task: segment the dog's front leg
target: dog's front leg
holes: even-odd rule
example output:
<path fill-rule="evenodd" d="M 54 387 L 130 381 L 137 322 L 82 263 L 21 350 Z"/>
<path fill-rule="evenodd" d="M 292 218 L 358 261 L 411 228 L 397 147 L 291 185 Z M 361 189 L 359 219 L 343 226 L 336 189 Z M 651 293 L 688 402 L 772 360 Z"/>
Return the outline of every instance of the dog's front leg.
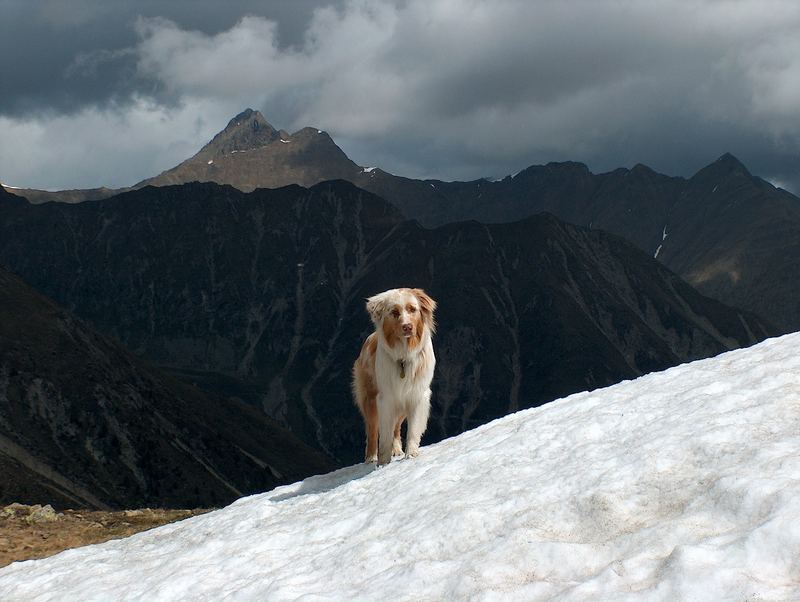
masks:
<path fill-rule="evenodd" d="M 418 455 L 421 437 L 426 430 L 430 409 L 430 401 L 431 391 L 427 390 L 420 402 L 412 406 L 408 415 L 407 424 L 406 458 L 413 458 Z"/>
<path fill-rule="evenodd" d="M 397 418 L 394 430 L 392 457 L 401 457 L 404 455 L 403 450 L 401 439 L 401 432 L 402 424 L 406 417 L 402 415 Z"/>
<path fill-rule="evenodd" d="M 394 441 L 394 434 L 397 417 L 395 409 L 397 405 L 395 401 L 379 397 L 378 402 L 379 427 L 378 456 L 378 464 L 383 465 L 388 464 L 391 460 Z"/>

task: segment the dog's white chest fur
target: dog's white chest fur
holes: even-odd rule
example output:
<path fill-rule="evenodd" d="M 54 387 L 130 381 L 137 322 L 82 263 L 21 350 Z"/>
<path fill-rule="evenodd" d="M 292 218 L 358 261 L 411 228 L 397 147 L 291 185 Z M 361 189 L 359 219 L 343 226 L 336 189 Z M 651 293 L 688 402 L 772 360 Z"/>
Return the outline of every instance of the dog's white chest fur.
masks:
<path fill-rule="evenodd" d="M 385 348 L 382 340 L 377 347 L 375 370 L 378 389 L 378 403 L 394 403 L 405 408 L 423 395 L 430 387 L 435 367 L 435 358 L 430 337 L 427 337 L 420 348 L 408 354 L 401 354 L 393 353 Z"/>

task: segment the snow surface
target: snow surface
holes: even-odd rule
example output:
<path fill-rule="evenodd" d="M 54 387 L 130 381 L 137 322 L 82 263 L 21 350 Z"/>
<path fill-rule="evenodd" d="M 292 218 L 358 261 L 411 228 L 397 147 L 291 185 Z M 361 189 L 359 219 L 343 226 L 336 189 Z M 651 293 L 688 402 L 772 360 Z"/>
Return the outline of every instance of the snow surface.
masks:
<path fill-rule="evenodd" d="M 363 173 L 369 173 L 378 168 L 376 167 L 363 167 L 362 170 Z"/>
<path fill-rule="evenodd" d="M 657 258 L 663 246 L 663 241 L 665 241 L 668 236 L 667 230 L 667 226 L 665 225 L 662 231 L 662 244 L 659 244 L 655 251 L 654 256 L 654 258 Z"/>
<path fill-rule="evenodd" d="M 418 459 L 396 461 L 381 470 L 362 464 L 239 500 L 227 508 L 120 540 L 64 552 L 49 559 L 16 563 L 0 570 L 0 600 L 340 600 L 541 600 L 799 600 L 800 590 L 800 332 L 757 345 L 513 414 L 448 440 L 424 448 Z"/>

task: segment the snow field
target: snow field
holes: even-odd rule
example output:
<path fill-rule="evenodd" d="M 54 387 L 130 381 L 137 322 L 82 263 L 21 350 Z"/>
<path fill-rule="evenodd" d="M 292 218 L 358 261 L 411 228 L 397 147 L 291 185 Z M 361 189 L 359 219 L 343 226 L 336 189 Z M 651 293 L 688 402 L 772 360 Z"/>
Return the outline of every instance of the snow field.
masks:
<path fill-rule="evenodd" d="M 424 449 L 417 460 L 399 460 L 380 470 L 361 464 L 238 501 L 224 509 L 113 542 L 65 552 L 49 559 L 16 563 L 0 571 L 0 600 L 387 600 L 438 600 L 443 599 L 518 600 L 795 600 L 800 599 L 800 373 L 800 333 L 591 392 L 577 394 L 539 408 L 522 411 Z"/>

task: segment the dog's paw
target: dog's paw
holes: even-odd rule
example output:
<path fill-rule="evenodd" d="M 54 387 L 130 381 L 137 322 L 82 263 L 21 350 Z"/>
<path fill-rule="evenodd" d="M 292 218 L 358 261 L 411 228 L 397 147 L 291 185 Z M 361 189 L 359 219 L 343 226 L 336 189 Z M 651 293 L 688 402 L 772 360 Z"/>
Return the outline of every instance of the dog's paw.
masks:
<path fill-rule="evenodd" d="M 402 457 L 404 456 L 403 448 L 399 446 L 392 449 L 392 456 L 393 458 Z"/>
<path fill-rule="evenodd" d="M 373 464 L 377 463 L 377 454 L 373 454 L 373 455 L 365 457 L 365 461 L 364 462 L 368 464 Z"/>
<path fill-rule="evenodd" d="M 417 449 L 413 449 L 415 450 L 410 450 L 405 454 L 405 458 L 408 459 L 416 458 L 419 454 L 419 450 Z"/>

